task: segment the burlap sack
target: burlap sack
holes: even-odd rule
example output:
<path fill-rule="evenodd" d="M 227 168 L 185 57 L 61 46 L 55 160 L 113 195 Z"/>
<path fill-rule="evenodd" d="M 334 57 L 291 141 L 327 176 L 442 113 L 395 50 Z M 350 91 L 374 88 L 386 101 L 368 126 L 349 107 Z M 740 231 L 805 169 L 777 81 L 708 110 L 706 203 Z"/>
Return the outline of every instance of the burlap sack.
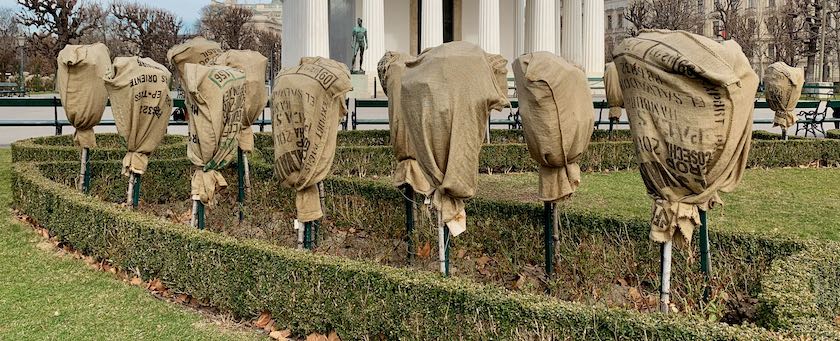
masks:
<path fill-rule="evenodd" d="M 190 63 L 194 64 L 205 65 L 213 64 L 216 58 L 223 52 L 220 45 L 213 41 L 208 40 L 201 36 L 197 36 L 169 49 L 167 53 L 167 60 L 174 66 L 175 66 L 183 88 L 186 88 L 183 81 L 186 64 Z"/>
<path fill-rule="evenodd" d="M 406 121 L 403 116 L 407 114 L 401 110 L 401 89 L 402 77 L 405 71 L 405 62 L 414 58 L 409 55 L 397 52 L 388 51 L 379 62 L 378 67 L 379 79 L 388 98 L 388 105 L 390 137 L 391 143 L 398 163 L 393 178 L 394 185 L 398 187 L 408 184 L 417 192 L 426 193 L 430 192 L 431 186 L 424 176 L 421 168 L 415 157 L 415 153 L 408 141 L 408 135 Z"/>
<path fill-rule="evenodd" d="M 689 243 L 693 230 L 700 223 L 698 209 L 708 210 L 720 201 L 719 192 L 730 192 L 740 183 L 750 147 L 754 99 L 759 80 L 738 44 L 730 40 L 720 44 L 708 38 L 681 31 L 645 30 L 637 37 L 625 39 L 616 50 L 614 58 L 620 77 L 622 89 L 640 164 L 640 171 L 650 196 L 654 199 L 651 238 L 659 243 L 673 239 L 677 247 Z"/>
<path fill-rule="evenodd" d="M 619 120 L 622 114 L 622 110 L 624 107 L 624 98 L 621 89 L 618 72 L 615 63 L 611 62 L 606 64 L 604 76 L 604 82 L 607 102 L 609 106 L 609 114 L 608 116 L 611 121 L 615 121 Z"/>
<path fill-rule="evenodd" d="M 581 179 L 580 167 L 578 161 L 588 146 L 594 127 L 594 117 L 592 109 L 592 96 L 584 72 L 562 58 L 549 52 L 536 52 L 523 55 L 513 62 L 512 67 L 519 96 L 520 110 L 526 140 L 531 157 L 540 164 L 540 183 L 539 194 L 542 201 L 556 202 L 567 198 L 576 191 Z"/>
<path fill-rule="evenodd" d="M 459 41 L 448 43 L 426 50 L 415 59 L 407 62 L 402 80 L 401 111 L 407 113 L 404 117 L 408 133 L 408 142 L 413 150 L 427 180 L 433 188 L 431 193 L 433 205 L 439 210 L 452 235 L 456 236 L 466 230 L 466 215 L 463 201 L 475 195 L 479 153 L 485 137 L 486 125 L 491 110 L 499 110 L 510 103 L 507 99 L 506 60 L 500 55 L 488 54 L 478 47 L 468 42 Z"/>
<path fill-rule="evenodd" d="M 268 59 L 258 52 L 249 50 L 228 50 L 218 56 L 215 63 L 219 65 L 225 65 L 242 71 L 246 77 L 246 92 L 245 109 L 242 119 L 242 128 L 239 139 L 239 147 L 245 152 L 252 152 L 254 148 L 254 139 L 252 126 L 255 121 L 263 112 L 266 106 L 268 95 L 266 90 L 265 81 L 266 68 Z"/>
<path fill-rule="evenodd" d="M 236 157 L 239 133 L 241 129 L 245 98 L 245 75 L 235 69 L 224 66 L 210 65 L 206 66 L 188 63 L 185 68 L 184 82 L 186 87 L 186 104 L 192 114 L 189 121 L 189 137 L 187 154 L 192 163 L 200 168 L 193 173 L 191 184 L 192 200 L 200 200 L 206 204 L 212 205 L 216 187 L 227 187 L 226 181 L 217 170 L 224 168 Z"/>
<path fill-rule="evenodd" d="M 111 106 L 117 129 L 125 141 L 128 151 L 123 160 L 123 174 L 128 176 L 130 171 L 137 174 L 143 174 L 147 168 L 149 155 L 154 151 L 165 135 L 173 105 L 169 92 L 169 82 L 171 74 L 165 67 L 148 58 L 132 57 L 116 57 L 113 66 L 114 70 L 113 74 L 105 77 L 105 84 L 111 99 Z"/>
<path fill-rule="evenodd" d="M 790 128 L 796 121 L 796 116 L 794 112 L 804 84 L 804 73 L 803 69 L 789 66 L 783 62 L 776 62 L 768 67 L 764 77 L 765 91 L 765 96 L 770 109 L 775 112 L 774 121 L 774 126 L 780 126 L 784 129 Z"/>
<path fill-rule="evenodd" d="M 275 175 L 280 179 L 283 186 L 297 190 L 296 197 L 297 218 L 301 223 L 316 220 L 323 216 L 317 185 L 329 174 L 335 154 L 339 120 L 346 115 L 345 95 L 352 89 L 349 70 L 345 64 L 332 60 L 318 57 L 314 58 L 301 58 L 299 66 L 281 70 L 275 80 L 272 92 L 272 128 L 275 150 Z"/>
<path fill-rule="evenodd" d="M 74 143 L 82 148 L 91 148 L 96 146 L 96 141 L 93 129 L 100 121 L 108 100 L 108 94 L 105 88 L 103 77 L 112 71 L 110 52 L 104 44 L 98 43 L 90 45 L 68 45 L 58 53 L 57 62 L 58 66 L 57 75 L 58 89 L 67 118 L 76 130 L 74 134 Z"/>

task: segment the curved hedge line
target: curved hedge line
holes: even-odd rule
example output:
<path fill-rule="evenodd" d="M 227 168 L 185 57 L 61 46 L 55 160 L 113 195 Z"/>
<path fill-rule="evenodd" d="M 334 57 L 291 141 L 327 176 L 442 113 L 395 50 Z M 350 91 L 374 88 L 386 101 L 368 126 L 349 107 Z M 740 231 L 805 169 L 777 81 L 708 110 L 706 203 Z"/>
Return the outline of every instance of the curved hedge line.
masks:
<path fill-rule="evenodd" d="M 59 136 L 49 136 L 32 138 L 18 141 L 12 143 L 12 162 L 29 161 L 70 160 L 79 159 L 79 148 L 73 145 L 73 135 L 61 135 Z M 121 160 L 127 151 L 122 137 L 117 134 L 96 134 L 98 147 L 90 149 L 90 160 Z M 169 159 L 182 158 L 186 156 L 186 136 L 178 135 L 166 135 L 150 159 Z"/>
<path fill-rule="evenodd" d="M 406 339 L 568 338 L 587 339 L 766 339 L 779 337 L 753 327 L 733 327 L 699 321 L 682 316 L 645 315 L 620 309 L 607 309 L 505 291 L 460 278 L 443 279 L 434 274 L 329 256 L 304 254 L 258 241 L 241 240 L 172 224 L 87 197 L 48 179 L 62 180 L 62 174 L 74 174 L 76 162 L 15 163 L 13 184 L 16 206 L 80 250 L 108 259 L 125 268 L 137 268 L 146 277 L 160 277 L 168 286 L 207 300 L 214 305 L 242 316 L 251 316 L 268 309 L 280 325 L 287 325 L 301 333 L 337 329 L 341 335 L 372 336 Z M 819 338 L 840 338 L 830 321 L 840 308 L 840 261 L 837 243 L 819 243 L 718 231 L 711 236 L 716 249 L 746 249 L 746 259 L 761 258 L 749 255 L 773 255 L 772 270 L 761 279 L 759 325 L 784 333 Z M 511 235 L 532 235 L 514 249 L 534 253 L 509 256 L 539 259 L 539 205 L 476 199 L 469 202 L 467 211 L 485 233 L 467 233 L 457 242 L 487 244 L 491 248 L 506 247 L 490 222 L 498 220 Z M 332 197 L 343 196 L 358 198 L 380 211 L 399 211 L 401 193 L 385 183 L 359 179 L 332 178 L 326 184 Z M 144 200 L 164 200 L 187 192 L 186 180 L 172 183 L 191 168 L 188 160 L 153 160 L 150 168 L 163 171 L 151 172 L 144 181 Z M 623 221 L 591 212 L 572 212 L 570 216 L 573 226 L 601 233 L 622 228 L 639 239 L 647 235 L 646 222 L 639 220 Z M 114 173 L 118 177 L 118 162 L 94 162 L 99 174 Z M 254 179 L 270 178 L 271 167 L 256 161 L 253 166 Z M 368 226 L 371 221 L 384 220 L 383 230 L 402 219 L 398 216 L 391 219 L 375 217 L 359 222 Z M 121 189 L 105 197 L 123 197 Z M 293 199 L 284 204 L 291 210 Z"/>
<path fill-rule="evenodd" d="M 48 228 L 52 234 L 83 252 L 109 260 L 121 268 L 136 269 L 146 278 L 159 278 L 176 291 L 187 292 L 216 306 L 240 316 L 254 316 L 264 310 L 271 312 L 277 323 L 300 333 L 333 330 L 346 337 L 361 338 L 365 336 L 417 340 L 440 339 L 594 339 L 743 340 L 778 339 L 777 335 L 750 326 L 734 327 L 672 315 L 640 314 L 620 309 L 607 309 L 549 299 L 535 295 L 512 293 L 459 278 L 442 278 L 433 273 L 396 268 L 324 255 L 305 253 L 254 240 L 238 240 L 219 234 L 196 230 L 98 201 L 45 178 L 34 163 L 16 163 L 13 168 L 13 189 L 16 207 Z"/>

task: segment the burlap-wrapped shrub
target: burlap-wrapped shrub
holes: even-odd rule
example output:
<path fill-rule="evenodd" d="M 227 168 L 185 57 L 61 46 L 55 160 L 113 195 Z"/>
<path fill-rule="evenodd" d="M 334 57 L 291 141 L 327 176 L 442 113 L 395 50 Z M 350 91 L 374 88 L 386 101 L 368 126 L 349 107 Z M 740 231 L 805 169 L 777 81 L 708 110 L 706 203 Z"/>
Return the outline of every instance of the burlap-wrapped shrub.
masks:
<path fill-rule="evenodd" d="M 415 154 L 408 140 L 408 130 L 405 117 L 408 113 L 403 111 L 401 104 L 402 77 L 405 71 L 405 62 L 414 58 L 409 55 L 397 52 L 388 51 L 378 63 L 378 72 L 383 89 L 388 97 L 388 104 L 390 139 L 397 162 L 393 177 L 393 184 L 398 187 L 408 184 L 417 191 L 425 194 L 430 191 L 430 184 L 426 179 L 419 164 L 416 159 Z"/>
<path fill-rule="evenodd" d="M 589 144 L 594 126 L 594 118 L 592 114 L 592 97 L 584 72 L 562 58 L 549 52 L 536 52 L 522 55 L 512 65 L 519 97 L 524 132 L 530 155 L 540 166 L 540 183 L 539 194 L 542 201 L 556 202 L 565 199 L 575 192 L 581 181 L 581 171 L 578 163 Z"/>
<path fill-rule="evenodd" d="M 456 236 L 466 230 L 466 215 L 463 201 L 475 195 L 480 150 L 484 140 L 487 121 L 491 110 L 500 110 L 509 103 L 507 96 L 506 67 L 507 61 L 499 55 L 485 53 L 482 49 L 468 42 L 451 42 L 426 50 L 413 60 L 407 61 L 401 88 L 401 105 L 403 112 L 411 114 L 405 116 L 409 142 L 428 182 L 432 188 L 432 203 L 440 212 L 452 235 Z"/>
<path fill-rule="evenodd" d="M 239 132 L 241 129 L 245 98 L 245 75 L 237 70 L 229 67 L 213 65 L 207 66 L 187 63 L 183 80 L 186 87 L 186 103 L 192 114 L 189 121 L 189 139 L 187 147 L 187 156 L 197 168 L 192 177 L 191 184 L 191 195 L 193 200 L 199 200 L 203 203 L 212 205 L 216 187 L 226 187 L 227 183 L 218 170 L 228 165 L 236 156 Z"/>
<path fill-rule="evenodd" d="M 128 152 L 123 160 L 123 174 L 128 176 L 129 172 L 142 175 L 147 168 L 149 155 L 155 150 L 165 136 L 173 104 L 169 92 L 169 82 L 171 74 L 165 67 L 148 58 L 144 58 L 136 57 L 117 57 L 114 61 L 113 66 L 114 70 L 113 74 L 105 78 L 105 83 L 110 95 L 112 111 L 118 131 L 125 141 Z"/>
<path fill-rule="evenodd" d="M 246 91 L 245 103 L 245 107 L 242 118 L 242 128 L 239 139 L 239 147 L 245 152 L 252 152 L 254 149 L 254 139 L 252 126 L 255 121 L 265 109 L 268 97 L 265 84 L 265 78 L 267 58 L 258 52 L 249 50 L 228 50 L 218 56 L 215 63 L 219 65 L 225 65 L 239 70 L 245 74 L 246 80 L 245 93 Z"/>
<path fill-rule="evenodd" d="M 611 121 L 615 121 L 619 120 L 622 114 L 622 110 L 624 107 L 624 98 L 621 89 L 618 71 L 614 62 L 606 64 L 604 76 L 604 83 L 607 102 L 609 106 L 609 118 Z"/>
<path fill-rule="evenodd" d="M 336 150 L 338 123 L 347 113 L 344 97 L 352 89 L 349 71 L 345 64 L 330 59 L 305 57 L 301 59 L 299 66 L 285 69 L 276 77 L 272 91 L 272 131 L 274 142 L 274 159 L 275 175 L 280 179 L 282 186 L 296 190 L 297 219 L 302 223 L 317 220 L 323 216 L 317 184 L 325 179 L 330 172 Z"/>
<path fill-rule="evenodd" d="M 775 112 L 774 121 L 774 126 L 780 126 L 784 129 L 790 128 L 796 121 L 796 116 L 794 112 L 798 101 L 799 101 L 804 83 L 804 71 L 800 68 L 791 67 L 783 62 L 777 62 L 770 65 L 767 70 L 764 77 L 765 93 L 766 100 L 770 109 Z"/>
<path fill-rule="evenodd" d="M 96 146 L 96 142 L 93 128 L 99 123 L 108 100 L 108 93 L 105 86 L 103 77 L 112 72 L 109 49 L 103 44 L 97 43 L 90 45 L 68 45 L 61 50 L 57 58 L 58 69 L 57 73 L 58 89 L 64 109 L 69 122 L 75 127 L 74 143 L 82 148 L 91 148 Z"/>
<path fill-rule="evenodd" d="M 696 226 L 700 224 L 699 209 L 707 210 L 721 201 L 718 193 L 732 191 L 741 181 L 750 148 L 754 99 L 758 84 L 758 78 L 738 44 L 730 39 L 721 44 L 705 37 L 681 31 L 645 30 L 637 37 L 625 39 L 615 51 L 614 59 L 621 79 L 622 90 L 640 165 L 640 171 L 648 192 L 654 200 L 651 228 L 651 238 L 656 241 L 665 242 L 673 239 L 678 246 L 688 243 Z"/>

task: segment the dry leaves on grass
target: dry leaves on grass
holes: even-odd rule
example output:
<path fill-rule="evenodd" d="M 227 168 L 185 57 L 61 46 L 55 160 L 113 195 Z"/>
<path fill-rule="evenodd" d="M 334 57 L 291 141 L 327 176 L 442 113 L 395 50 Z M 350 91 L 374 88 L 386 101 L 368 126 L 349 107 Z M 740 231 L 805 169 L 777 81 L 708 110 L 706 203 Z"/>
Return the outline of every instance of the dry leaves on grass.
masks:
<path fill-rule="evenodd" d="M 417 249 L 417 255 L 419 258 L 423 258 L 425 259 L 430 257 L 431 253 L 431 246 L 430 242 L 426 242 Z"/>
<path fill-rule="evenodd" d="M 291 331 L 287 329 L 286 330 L 270 332 L 269 337 L 275 340 L 284 341 L 288 340 L 289 336 L 291 335 Z"/>

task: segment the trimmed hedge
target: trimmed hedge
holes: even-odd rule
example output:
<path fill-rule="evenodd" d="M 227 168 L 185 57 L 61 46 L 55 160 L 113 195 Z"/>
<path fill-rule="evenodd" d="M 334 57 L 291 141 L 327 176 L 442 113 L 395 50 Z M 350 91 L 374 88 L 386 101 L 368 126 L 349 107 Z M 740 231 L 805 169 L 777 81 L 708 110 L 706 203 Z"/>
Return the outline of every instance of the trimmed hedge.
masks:
<path fill-rule="evenodd" d="M 119 267 L 136 270 L 145 278 L 158 277 L 174 290 L 188 293 L 211 304 L 240 316 L 254 316 L 264 310 L 271 312 L 277 323 L 301 334 L 317 331 L 335 330 L 344 338 L 376 338 L 422 340 L 437 339 L 597 339 L 740 340 L 777 339 L 776 335 L 751 326 L 732 327 L 674 315 L 640 314 L 618 309 L 607 309 L 549 299 L 542 296 L 514 293 L 458 278 L 442 278 L 433 273 L 301 252 L 253 240 L 238 240 L 219 234 L 196 230 L 98 201 L 45 178 L 34 164 L 16 163 L 13 168 L 13 189 L 16 206 L 44 226 L 61 240 L 86 253 L 110 260 Z"/>
<path fill-rule="evenodd" d="M 840 129 L 834 129 L 830 130 L 827 130 L 825 136 L 826 134 L 826 138 L 833 139 L 840 139 Z"/>
<path fill-rule="evenodd" d="M 62 135 L 60 136 L 49 136 L 32 138 L 18 141 L 12 143 L 12 162 L 26 161 L 75 160 L 79 159 L 80 149 L 73 145 L 73 135 Z M 105 160 L 122 160 L 127 151 L 122 137 L 117 134 L 96 134 L 98 147 L 90 149 L 90 161 Z M 169 159 L 182 158 L 186 156 L 186 137 L 179 135 L 166 135 L 150 159 Z"/>
<path fill-rule="evenodd" d="M 94 245 L 84 249 L 123 266 L 138 267 L 145 276 L 162 278 L 168 284 L 242 316 L 252 316 L 266 308 L 284 324 L 301 333 L 337 329 L 342 336 L 382 335 L 388 338 L 424 339 L 459 338 L 469 339 L 569 337 L 599 339 L 693 339 L 753 339 L 769 337 L 766 333 L 751 327 L 733 328 L 699 322 L 690 318 L 640 314 L 618 309 L 603 309 L 525 294 L 518 294 L 456 278 L 444 279 L 422 271 L 402 270 L 371 263 L 318 255 L 289 259 L 296 252 L 250 240 L 233 242 L 229 237 L 213 236 L 209 243 L 201 233 L 88 199 L 46 178 L 72 184 L 76 162 L 52 162 L 37 165 L 16 164 L 14 185 L 18 206 L 72 245 Z M 761 278 L 759 325 L 783 332 L 822 338 L 840 337 L 829 321 L 840 309 L 838 292 L 840 261 L 835 243 L 821 244 L 787 239 L 716 231 L 711 237 L 717 252 L 735 252 L 737 259 L 752 263 L 772 259 L 772 270 Z M 541 207 L 535 204 L 503 202 L 478 199 L 469 201 L 467 209 L 478 233 L 468 233 L 452 241 L 458 246 L 535 262 L 541 261 L 539 226 Z M 378 212 L 353 221 L 373 234 L 399 234 L 402 218 L 400 193 L 385 183 L 368 180 L 333 178 L 325 182 L 329 192 L 328 211 L 340 216 L 341 205 L 351 202 L 351 209 Z M 170 202 L 187 194 L 190 163 L 184 160 L 153 160 L 154 169 L 167 171 L 144 177 L 143 201 Z M 576 235 L 626 233 L 633 239 L 646 240 L 647 226 L 642 220 L 622 221 L 593 212 L 569 212 L 569 218 Z M 293 212 L 294 200 L 289 192 L 278 195 L 279 186 L 257 185 L 251 195 L 277 198 L 280 212 Z M 124 196 L 122 187 L 109 191 L 114 185 L 107 174 L 93 180 L 106 200 L 119 200 Z M 117 162 L 95 162 L 96 174 L 119 173 Z M 255 161 L 253 179 L 271 179 L 271 167 Z M 40 198 L 38 192 L 55 196 L 75 198 L 72 202 Z M 83 205 L 85 213 L 78 218 L 73 217 L 74 205 Z M 209 273 L 199 270 L 203 261 L 214 263 Z M 675 259 L 678 273 L 685 273 L 684 260 Z M 519 299 L 539 303 L 540 308 L 521 305 Z M 453 320 L 441 319 L 433 314 L 448 312 Z M 275 283 L 287 271 L 293 280 Z M 144 218 L 138 221 L 127 221 L 129 215 Z M 92 207 L 108 214 L 91 213 Z M 292 303 L 283 298 L 296 297 Z M 185 250 L 184 255 L 172 250 Z"/>

